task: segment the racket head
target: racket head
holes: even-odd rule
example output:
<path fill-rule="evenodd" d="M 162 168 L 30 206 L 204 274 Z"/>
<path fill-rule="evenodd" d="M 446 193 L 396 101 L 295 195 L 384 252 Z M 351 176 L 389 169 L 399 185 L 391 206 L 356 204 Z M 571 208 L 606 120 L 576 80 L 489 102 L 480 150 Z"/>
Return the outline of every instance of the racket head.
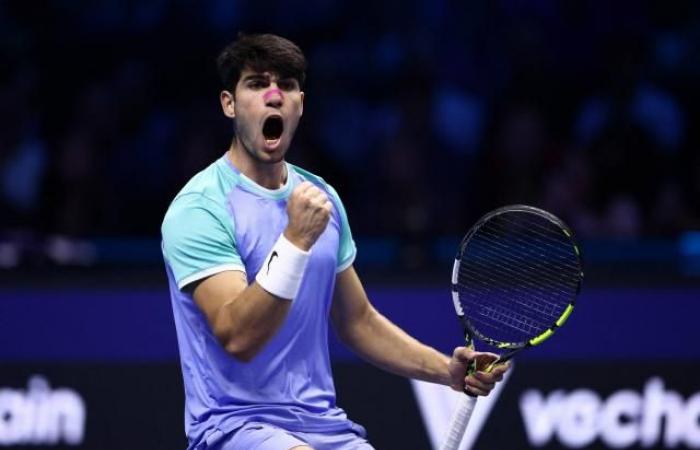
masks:
<path fill-rule="evenodd" d="M 526 205 L 509 205 L 492 211 L 480 218 L 464 237 L 458 249 L 452 273 L 452 296 L 455 309 L 465 329 L 468 345 L 474 337 L 493 347 L 515 351 L 541 343 L 566 321 L 573 309 L 583 278 L 581 253 L 572 231 L 561 219 L 541 209 Z"/>

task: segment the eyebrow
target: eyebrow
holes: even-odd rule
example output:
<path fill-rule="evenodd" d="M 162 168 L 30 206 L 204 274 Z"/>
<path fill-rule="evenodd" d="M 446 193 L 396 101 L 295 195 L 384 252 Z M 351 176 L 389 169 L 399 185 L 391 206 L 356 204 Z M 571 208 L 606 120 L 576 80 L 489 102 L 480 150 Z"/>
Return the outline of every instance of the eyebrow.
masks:
<path fill-rule="evenodd" d="M 254 73 L 243 77 L 241 81 L 246 82 L 246 81 L 257 80 L 269 81 L 275 77 L 268 75 L 258 73 Z M 277 82 L 288 81 L 299 81 L 295 77 L 291 76 L 286 77 L 276 77 Z"/>
<path fill-rule="evenodd" d="M 243 78 L 243 81 L 254 80 L 269 80 L 270 78 L 271 77 L 261 74 L 250 74 L 252 75 L 248 75 Z"/>

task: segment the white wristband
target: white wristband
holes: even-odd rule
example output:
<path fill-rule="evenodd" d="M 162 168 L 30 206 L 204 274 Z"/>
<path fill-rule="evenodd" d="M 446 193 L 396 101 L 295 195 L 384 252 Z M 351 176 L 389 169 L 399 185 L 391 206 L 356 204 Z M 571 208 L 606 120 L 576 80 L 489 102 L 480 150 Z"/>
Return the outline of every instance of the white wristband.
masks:
<path fill-rule="evenodd" d="M 292 300 L 297 296 L 301 283 L 311 252 L 302 250 L 293 244 L 282 234 L 279 238 L 266 258 L 256 276 L 256 280 L 260 286 L 268 292 L 280 298 Z"/>

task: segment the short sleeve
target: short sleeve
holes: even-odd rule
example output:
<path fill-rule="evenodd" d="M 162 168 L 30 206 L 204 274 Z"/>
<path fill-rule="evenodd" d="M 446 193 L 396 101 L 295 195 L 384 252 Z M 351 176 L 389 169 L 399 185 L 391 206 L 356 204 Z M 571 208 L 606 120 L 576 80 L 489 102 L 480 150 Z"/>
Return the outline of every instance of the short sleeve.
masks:
<path fill-rule="evenodd" d="M 334 201 L 333 202 L 338 211 L 340 220 L 340 237 L 337 258 L 337 262 L 336 273 L 340 273 L 352 265 L 355 259 L 357 251 L 355 243 L 353 239 L 346 211 L 342 202 L 338 194 L 332 186 L 327 185 L 328 190 L 332 196 Z"/>
<path fill-rule="evenodd" d="M 234 270 L 245 272 L 245 267 L 236 248 L 232 225 L 227 226 L 227 218 L 215 203 L 198 194 L 193 194 L 177 198 L 167 212 L 162 225 L 162 250 L 166 262 L 170 267 L 180 290 L 191 283 L 223 271 Z"/>

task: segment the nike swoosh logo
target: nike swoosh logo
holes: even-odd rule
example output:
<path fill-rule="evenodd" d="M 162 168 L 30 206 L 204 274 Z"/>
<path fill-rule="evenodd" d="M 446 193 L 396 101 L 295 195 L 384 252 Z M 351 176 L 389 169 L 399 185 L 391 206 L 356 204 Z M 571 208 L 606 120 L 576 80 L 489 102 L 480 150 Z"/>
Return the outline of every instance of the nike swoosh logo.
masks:
<path fill-rule="evenodd" d="M 273 251 L 268 261 L 267 270 L 267 274 L 269 275 L 270 266 L 272 262 L 275 257 L 278 257 L 278 253 L 275 251 Z"/>

